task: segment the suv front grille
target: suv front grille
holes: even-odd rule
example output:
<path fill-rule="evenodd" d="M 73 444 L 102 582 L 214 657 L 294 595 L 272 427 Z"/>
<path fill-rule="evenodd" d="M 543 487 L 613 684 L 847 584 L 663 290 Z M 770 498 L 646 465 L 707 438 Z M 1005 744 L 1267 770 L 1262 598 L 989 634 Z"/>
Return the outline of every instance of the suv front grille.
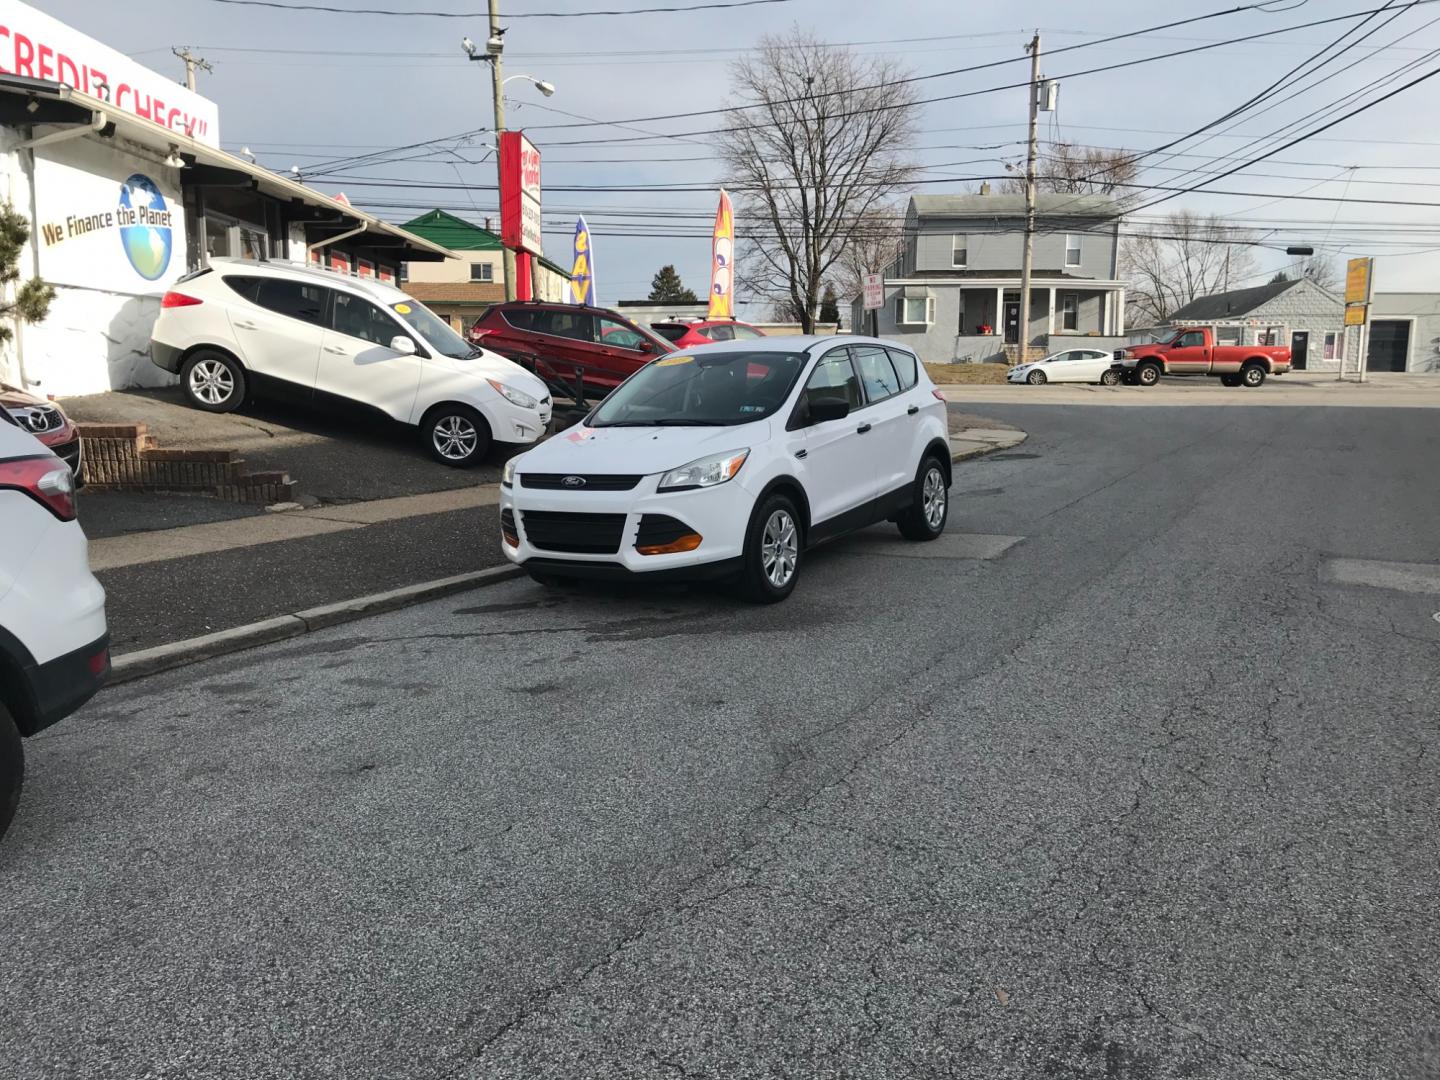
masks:
<path fill-rule="evenodd" d="M 586 554 L 616 554 L 619 549 L 626 521 L 626 514 L 601 514 L 522 510 L 519 516 L 527 541 L 535 548 L 550 551 Z"/>
<path fill-rule="evenodd" d="M 51 405 L 12 407 L 8 410 L 10 414 L 22 428 L 34 434 L 41 434 L 64 427 L 63 416 L 59 409 Z"/>
<path fill-rule="evenodd" d="M 589 491 L 625 491 L 634 489 L 642 477 L 638 475 L 600 474 L 573 474 L 521 473 L 519 478 L 522 487 L 535 489 Z"/>

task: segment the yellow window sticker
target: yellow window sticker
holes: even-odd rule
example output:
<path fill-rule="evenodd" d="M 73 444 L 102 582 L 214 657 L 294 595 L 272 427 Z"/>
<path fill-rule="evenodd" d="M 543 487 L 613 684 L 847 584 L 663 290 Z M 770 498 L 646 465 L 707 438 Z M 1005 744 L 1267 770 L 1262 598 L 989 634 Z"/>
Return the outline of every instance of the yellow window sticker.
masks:
<path fill-rule="evenodd" d="M 657 367 L 677 366 L 693 362 L 693 356 L 687 355 L 677 355 L 664 358 L 657 362 Z"/>
<path fill-rule="evenodd" d="M 407 303 L 398 303 L 393 306 L 394 311 L 402 315 L 407 315 L 411 313 L 412 309 Z"/>

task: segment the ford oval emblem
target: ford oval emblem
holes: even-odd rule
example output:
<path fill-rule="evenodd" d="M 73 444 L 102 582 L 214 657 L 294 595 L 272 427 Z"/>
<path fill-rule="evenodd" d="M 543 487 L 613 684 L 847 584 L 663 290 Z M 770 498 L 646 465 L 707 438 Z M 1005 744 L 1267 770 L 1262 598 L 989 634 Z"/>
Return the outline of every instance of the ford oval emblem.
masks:
<path fill-rule="evenodd" d="M 561 481 L 562 485 L 569 488 L 576 488 L 585 486 L 586 482 L 584 477 L 574 475 L 570 475 L 564 477 Z"/>

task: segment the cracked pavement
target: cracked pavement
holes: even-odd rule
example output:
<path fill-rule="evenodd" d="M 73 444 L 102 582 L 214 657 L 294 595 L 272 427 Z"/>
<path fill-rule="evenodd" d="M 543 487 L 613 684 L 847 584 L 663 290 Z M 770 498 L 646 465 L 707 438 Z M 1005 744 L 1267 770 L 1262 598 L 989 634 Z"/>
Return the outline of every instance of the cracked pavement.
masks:
<path fill-rule="evenodd" d="M 1330 557 L 1433 563 L 1440 524 L 1433 411 L 1259 407 L 985 407 L 1031 433 L 1024 455 L 959 465 L 950 529 L 1027 538 L 996 561 L 906 559 L 843 542 L 813 555 L 789 603 L 745 608 L 716 590 L 545 590 L 516 581 L 118 687 L 30 744 L 21 815 L 0 849 L 0 1073 L 31 1078 L 981 1077 L 1428 1078 L 1440 1075 L 1440 805 L 1435 774 L 1440 647 L 1436 597 L 1326 582 L 1319 570 Z"/>

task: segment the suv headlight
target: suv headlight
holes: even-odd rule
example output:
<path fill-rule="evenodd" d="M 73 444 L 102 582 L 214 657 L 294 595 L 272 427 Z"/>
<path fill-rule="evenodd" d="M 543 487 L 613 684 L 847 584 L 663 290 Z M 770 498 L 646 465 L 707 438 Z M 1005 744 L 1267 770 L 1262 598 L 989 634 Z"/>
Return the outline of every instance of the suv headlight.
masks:
<path fill-rule="evenodd" d="M 501 482 L 502 486 L 513 487 L 516 467 L 516 457 L 511 457 L 504 463 Z"/>
<path fill-rule="evenodd" d="M 539 400 L 532 396 L 507 385 L 497 379 L 488 379 L 486 380 L 493 389 L 512 403 L 522 408 L 533 409 L 538 408 Z"/>
<path fill-rule="evenodd" d="M 661 492 L 687 490 L 717 486 L 731 480 L 738 473 L 748 457 L 749 449 L 743 448 L 699 459 L 664 474 L 661 478 L 657 490 Z"/>

